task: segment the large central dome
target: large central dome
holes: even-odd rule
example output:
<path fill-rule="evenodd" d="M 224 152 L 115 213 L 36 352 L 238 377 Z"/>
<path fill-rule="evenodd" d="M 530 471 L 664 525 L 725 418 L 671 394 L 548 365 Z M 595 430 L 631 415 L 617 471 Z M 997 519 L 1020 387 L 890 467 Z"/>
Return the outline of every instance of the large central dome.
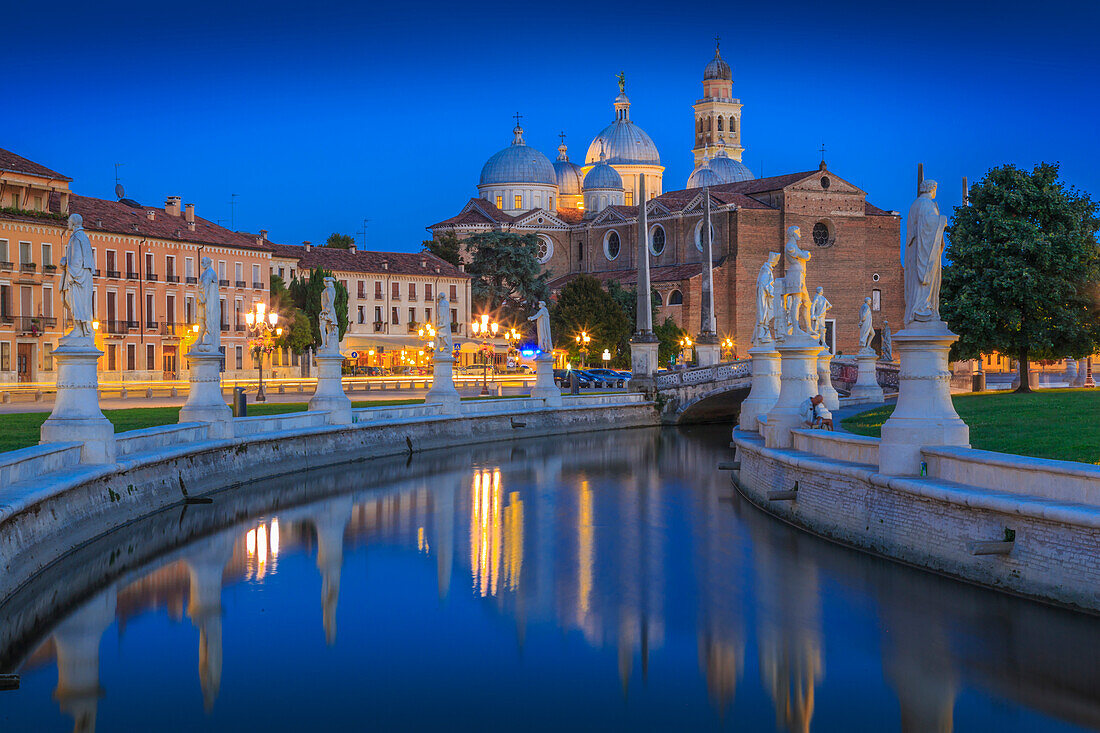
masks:
<path fill-rule="evenodd" d="M 599 133 L 589 146 L 586 156 L 586 166 L 598 163 L 602 152 L 606 157 L 606 162 L 611 165 L 660 165 L 660 157 L 655 144 L 646 132 L 632 122 L 629 117 L 630 101 L 622 90 L 615 101 L 616 119 Z"/>

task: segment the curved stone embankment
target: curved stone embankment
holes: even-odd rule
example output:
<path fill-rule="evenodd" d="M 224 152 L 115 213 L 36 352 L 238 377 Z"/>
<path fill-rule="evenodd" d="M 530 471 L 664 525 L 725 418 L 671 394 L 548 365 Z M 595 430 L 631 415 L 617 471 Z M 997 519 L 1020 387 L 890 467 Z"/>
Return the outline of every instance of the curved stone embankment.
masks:
<path fill-rule="evenodd" d="M 565 398 L 562 407 L 547 407 L 542 400 L 514 399 L 464 402 L 458 415 L 445 414 L 440 404 L 356 409 L 351 425 L 328 425 L 326 412 L 307 412 L 235 420 L 233 439 L 208 439 L 205 423 L 187 423 L 117 434 L 117 463 L 102 465 L 80 464 L 80 444 L 50 444 L 0 454 L 0 605 L 44 569 L 76 549 L 117 528 L 161 510 L 250 481 L 346 462 L 508 439 L 656 425 L 659 421 L 654 405 L 637 394 Z"/>
<path fill-rule="evenodd" d="M 1100 612 L 1100 467 L 953 447 L 922 448 L 921 455 L 927 467 L 927 476 L 888 476 L 878 472 L 879 439 L 820 431 L 793 429 L 791 448 L 767 448 L 761 435 L 737 429 L 732 436 L 741 472 L 735 475 L 739 492 L 766 512 L 823 537 L 933 571 L 993 588 L 1090 612 Z"/>

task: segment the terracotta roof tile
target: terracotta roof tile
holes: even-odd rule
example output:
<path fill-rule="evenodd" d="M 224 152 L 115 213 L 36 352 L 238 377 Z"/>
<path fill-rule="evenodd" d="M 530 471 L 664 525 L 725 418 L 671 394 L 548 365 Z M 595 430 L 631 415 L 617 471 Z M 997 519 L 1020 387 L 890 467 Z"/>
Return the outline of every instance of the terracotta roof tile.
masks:
<path fill-rule="evenodd" d="M 444 226 L 468 224 L 512 223 L 517 217 L 505 213 L 496 207 L 492 202 L 479 198 L 471 198 L 463 207 L 462 211 L 457 215 L 431 225 L 426 228 L 431 229 Z"/>
<path fill-rule="evenodd" d="M 637 272 L 634 268 L 629 270 L 615 270 L 585 273 L 570 273 L 551 280 L 548 284 L 551 290 L 557 290 L 581 275 L 589 275 L 595 277 L 605 284 L 611 281 L 615 281 L 624 286 L 635 285 L 637 281 Z M 702 263 L 689 263 L 685 264 L 652 268 L 650 274 L 651 283 L 678 282 L 699 275 L 702 271 Z"/>
<path fill-rule="evenodd" d="M 27 174 L 64 181 L 71 181 L 72 179 L 48 168 L 0 147 L 0 171 L 7 171 Z"/>
<path fill-rule="evenodd" d="M 341 249 L 316 246 L 307 251 L 304 246 L 268 243 L 268 249 L 276 256 L 296 259 L 301 269 L 323 268 L 332 271 L 367 273 L 375 274 L 382 273 L 425 276 L 430 275 L 465 278 L 471 277 L 453 265 L 433 254 L 426 253 L 389 252 Z"/>
<path fill-rule="evenodd" d="M 582 223 L 584 216 L 584 211 L 577 209 L 558 209 L 556 213 L 557 216 L 564 221 L 571 224 Z"/>

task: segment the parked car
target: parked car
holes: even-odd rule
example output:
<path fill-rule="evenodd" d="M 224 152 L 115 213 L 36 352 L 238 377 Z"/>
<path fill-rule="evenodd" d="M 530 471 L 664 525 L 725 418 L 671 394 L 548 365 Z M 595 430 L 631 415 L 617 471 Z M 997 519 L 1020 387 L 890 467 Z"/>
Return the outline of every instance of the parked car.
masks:
<path fill-rule="evenodd" d="M 554 374 L 555 383 L 562 389 L 572 389 L 572 380 L 576 377 L 579 389 L 596 387 L 597 380 L 595 376 L 576 369 L 569 370 L 555 369 Z"/>
<path fill-rule="evenodd" d="M 602 368 L 586 370 L 607 382 L 609 386 L 621 388 L 625 386 L 626 380 L 621 373 L 614 370 Z"/>
<path fill-rule="evenodd" d="M 582 379 L 587 379 L 589 382 L 591 387 L 601 389 L 609 387 L 612 383 L 610 379 L 605 377 L 600 376 L 594 373 L 590 370 L 572 370 L 582 376 Z"/>

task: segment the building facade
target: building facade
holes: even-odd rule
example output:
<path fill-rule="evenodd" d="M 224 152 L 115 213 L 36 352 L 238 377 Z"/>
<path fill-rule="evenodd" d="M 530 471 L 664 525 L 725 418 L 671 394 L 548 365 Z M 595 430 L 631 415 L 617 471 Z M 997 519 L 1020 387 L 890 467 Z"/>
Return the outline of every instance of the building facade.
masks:
<path fill-rule="evenodd" d="M 594 138 L 580 174 L 579 208 L 576 204 L 575 165 L 569 162 L 564 142 L 554 166 L 559 184 L 552 192 L 556 206 L 508 206 L 486 196 L 470 199 L 456 215 L 427 227 L 436 236 L 454 232 L 461 239 L 486 230 L 536 234 L 540 240 L 539 261 L 550 274 L 554 292 L 582 273 L 629 287 L 636 283 L 640 178 L 645 177 L 651 281 L 660 294 L 659 322 L 669 317 L 693 335 L 700 331 L 704 236 L 704 191 L 710 194 L 715 312 L 720 337 L 735 339 L 737 355 L 746 355 L 755 321 L 755 280 L 769 252 L 782 252 L 787 227 L 800 226 L 803 247 L 811 252 L 807 282 L 811 296 L 818 285 L 834 306 L 827 316 L 827 340 L 834 353 L 857 351 L 859 310 L 864 298 L 871 296 L 876 332 L 888 321 L 895 332 L 902 326 L 903 298 L 899 212 L 882 210 L 868 202 L 866 193 L 822 164 L 816 168 L 757 180 L 742 162 L 741 101 L 733 97 L 732 72 L 717 50 L 703 74 L 703 98 L 695 102 L 692 136 L 695 166 L 684 189 L 666 191 L 656 145 L 630 118 L 623 80 L 615 103 L 616 121 Z M 492 157 L 486 165 L 500 187 L 546 177 L 534 164 L 497 170 Z"/>

